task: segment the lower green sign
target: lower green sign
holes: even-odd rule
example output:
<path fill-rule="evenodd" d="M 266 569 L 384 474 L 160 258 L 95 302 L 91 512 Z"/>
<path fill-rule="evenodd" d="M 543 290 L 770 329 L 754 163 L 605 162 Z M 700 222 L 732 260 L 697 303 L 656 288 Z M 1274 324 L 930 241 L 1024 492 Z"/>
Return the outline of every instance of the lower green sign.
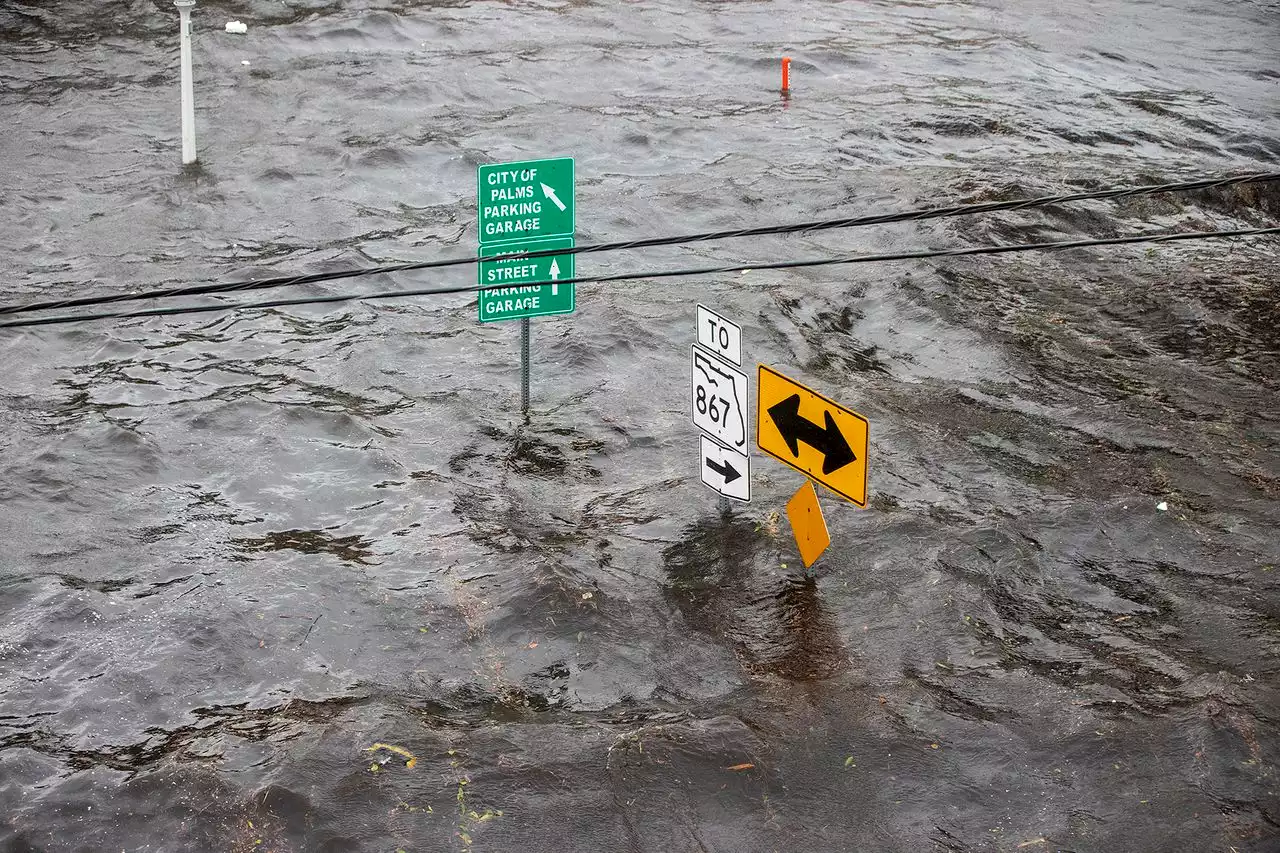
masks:
<path fill-rule="evenodd" d="M 569 254 L 527 258 L 520 256 L 532 252 L 574 248 L 573 237 L 562 237 L 481 246 L 479 253 L 480 258 L 514 254 L 518 256 L 499 261 L 481 261 L 478 271 L 478 283 L 485 289 L 478 292 L 479 320 L 483 323 L 554 314 L 570 313 L 575 310 L 575 285 L 555 283 L 557 279 L 572 279 L 575 275 L 575 255 Z M 525 282 L 551 282 L 530 285 Z"/>

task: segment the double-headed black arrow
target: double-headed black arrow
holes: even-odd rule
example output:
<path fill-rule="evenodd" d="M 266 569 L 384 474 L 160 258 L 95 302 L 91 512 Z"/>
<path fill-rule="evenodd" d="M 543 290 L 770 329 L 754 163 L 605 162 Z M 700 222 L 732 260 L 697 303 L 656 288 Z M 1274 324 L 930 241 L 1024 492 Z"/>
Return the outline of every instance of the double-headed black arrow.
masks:
<path fill-rule="evenodd" d="M 799 454 L 798 442 L 803 442 L 824 455 L 823 474 L 829 474 L 855 461 L 857 457 L 838 427 L 829 411 L 824 410 L 825 428 L 799 415 L 800 394 L 794 394 L 769 408 L 768 412 L 791 453 L 798 458 Z"/>
<path fill-rule="evenodd" d="M 707 467 L 721 475 L 726 485 L 741 477 L 741 474 L 734 467 L 731 462 L 727 461 L 722 465 L 715 462 L 710 458 L 706 456 L 705 461 Z"/>

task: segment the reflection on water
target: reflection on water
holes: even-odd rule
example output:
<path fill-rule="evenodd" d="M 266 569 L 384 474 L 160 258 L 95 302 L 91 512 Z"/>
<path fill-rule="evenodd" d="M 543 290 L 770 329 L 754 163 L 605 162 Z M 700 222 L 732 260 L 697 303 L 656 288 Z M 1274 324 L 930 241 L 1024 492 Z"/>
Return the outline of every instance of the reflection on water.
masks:
<path fill-rule="evenodd" d="M 833 618 L 825 610 L 814 578 L 790 573 L 761 575 L 759 556 L 776 552 L 777 545 L 754 521 L 727 513 L 717 517 L 707 517 L 684 529 L 681 540 L 665 549 L 663 559 L 667 576 L 666 595 L 694 630 L 707 633 L 731 646 L 748 672 L 770 673 L 794 680 L 818 680 L 831 677 L 848 669 L 849 660 Z"/>

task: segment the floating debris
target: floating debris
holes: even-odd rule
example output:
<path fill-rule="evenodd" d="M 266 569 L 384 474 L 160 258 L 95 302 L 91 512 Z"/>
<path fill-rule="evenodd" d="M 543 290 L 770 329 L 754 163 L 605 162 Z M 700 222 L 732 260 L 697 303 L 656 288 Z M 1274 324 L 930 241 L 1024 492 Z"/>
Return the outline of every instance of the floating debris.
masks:
<path fill-rule="evenodd" d="M 402 747 L 385 743 L 379 742 L 364 750 L 367 752 L 374 752 L 378 750 L 384 749 L 406 758 L 405 767 L 411 769 L 416 765 L 417 758 L 412 753 Z"/>

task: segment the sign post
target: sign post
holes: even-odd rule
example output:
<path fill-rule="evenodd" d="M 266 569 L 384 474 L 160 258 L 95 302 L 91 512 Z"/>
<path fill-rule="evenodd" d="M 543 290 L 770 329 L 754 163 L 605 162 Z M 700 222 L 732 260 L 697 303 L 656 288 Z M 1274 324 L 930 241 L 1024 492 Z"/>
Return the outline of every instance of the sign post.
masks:
<path fill-rule="evenodd" d="M 179 9 L 180 21 L 181 128 L 182 132 L 182 163 L 187 166 L 197 161 L 194 117 L 194 103 L 192 69 L 191 28 L 191 12 L 196 4 L 196 0 L 175 0 L 174 5 Z"/>
<path fill-rule="evenodd" d="M 531 325 L 528 317 L 522 317 L 521 322 L 521 412 L 527 419 L 530 397 L 530 362 L 531 340 Z"/>
<path fill-rule="evenodd" d="M 572 157 L 482 165 L 477 169 L 479 257 L 513 256 L 494 261 L 481 261 L 478 267 L 478 312 L 481 323 L 517 319 L 521 320 L 521 410 L 527 420 L 529 409 L 531 317 L 574 312 L 576 305 L 575 285 L 555 282 L 576 277 L 575 254 L 525 258 L 528 253 L 574 248 L 575 221 L 575 165 Z"/>

